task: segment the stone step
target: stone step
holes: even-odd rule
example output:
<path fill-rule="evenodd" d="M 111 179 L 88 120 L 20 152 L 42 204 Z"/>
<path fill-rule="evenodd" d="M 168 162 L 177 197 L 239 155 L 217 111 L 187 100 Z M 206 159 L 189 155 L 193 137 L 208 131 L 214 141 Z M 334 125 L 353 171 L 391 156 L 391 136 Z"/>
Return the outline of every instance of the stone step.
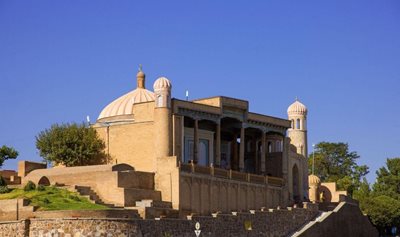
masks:
<path fill-rule="evenodd" d="M 143 199 L 145 200 L 137 201 L 136 202 L 136 206 L 141 207 L 152 207 L 167 208 L 171 208 L 172 210 L 172 204 L 171 202 L 161 201 L 154 200 L 148 199 Z"/>
<path fill-rule="evenodd" d="M 179 218 L 179 211 L 174 209 L 169 208 L 149 207 L 144 207 L 140 206 L 142 207 L 128 207 L 125 209 L 132 209 L 137 210 L 139 215 L 144 219 L 164 218 L 172 218 L 176 219 Z"/>
<path fill-rule="evenodd" d="M 136 201 L 139 201 L 149 199 L 156 201 L 161 201 L 161 193 L 160 191 L 150 190 L 139 189 L 131 188 L 126 188 L 128 189 L 124 189 L 125 195 L 125 199 L 130 201 L 125 204 L 127 206 L 134 206 L 136 205 Z"/>
<path fill-rule="evenodd" d="M 90 187 L 86 186 L 80 186 L 76 185 L 74 188 L 80 195 L 87 198 L 91 203 L 103 205 L 111 208 L 116 207 L 112 204 L 108 204 L 103 202 L 96 192 L 93 191 Z"/>

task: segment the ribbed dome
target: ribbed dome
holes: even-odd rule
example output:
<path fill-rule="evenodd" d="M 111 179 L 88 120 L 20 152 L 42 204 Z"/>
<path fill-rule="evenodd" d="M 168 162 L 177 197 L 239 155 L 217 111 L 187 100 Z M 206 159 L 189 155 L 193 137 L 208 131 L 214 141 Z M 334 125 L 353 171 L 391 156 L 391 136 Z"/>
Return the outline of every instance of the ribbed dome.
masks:
<path fill-rule="evenodd" d="M 320 178 L 315 175 L 311 174 L 313 175 L 309 175 L 308 177 L 308 181 L 309 185 L 319 185 L 321 183 Z"/>
<path fill-rule="evenodd" d="M 296 101 L 289 106 L 287 110 L 287 113 L 290 115 L 295 115 L 293 114 L 302 115 L 307 115 L 307 107 L 296 99 Z"/>
<path fill-rule="evenodd" d="M 152 101 L 154 101 L 155 97 L 154 93 L 150 91 L 145 89 L 145 75 L 140 65 L 139 70 L 136 76 L 137 76 L 137 88 L 134 90 L 120 97 L 112 102 L 103 109 L 98 118 L 99 119 L 116 116 L 124 115 L 128 115 L 132 114 L 134 104 Z"/>
<path fill-rule="evenodd" d="M 172 85 L 170 81 L 165 77 L 160 77 L 155 81 L 153 86 L 154 90 L 155 91 L 167 88 L 171 89 Z"/>
<path fill-rule="evenodd" d="M 103 109 L 98 118 L 99 119 L 115 116 L 122 115 L 127 115 L 132 114 L 133 106 L 134 104 L 139 103 L 154 101 L 155 99 L 154 93 L 145 89 L 141 88 L 138 88 L 120 97 L 112 102 Z"/>

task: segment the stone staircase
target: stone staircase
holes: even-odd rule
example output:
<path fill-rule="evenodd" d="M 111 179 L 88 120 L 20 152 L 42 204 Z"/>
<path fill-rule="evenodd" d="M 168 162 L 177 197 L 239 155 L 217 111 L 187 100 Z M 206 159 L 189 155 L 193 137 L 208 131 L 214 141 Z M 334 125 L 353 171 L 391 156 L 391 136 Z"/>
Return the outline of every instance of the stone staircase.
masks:
<path fill-rule="evenodd" d="M 144 219 L 165 218 L 179 218 L 179 211 L 172 208 L 172 203 L 170 202 L 160 201 L 148 199 L 144 199 L 140 201 L 136 201 L 136 205 L 133 207 L 128 208 L 137 210 L 140 216 Z"/>
<path fill-rule="evenodd" d="M 322 221 L 333 211 L 323 212 L 321 211 L 317 217 L 314 220 L 309 222 L 303 226 L 298 230 L 289 236 L 292 237 L 297 237 L 301 236 L 302 233 L 309 228 L 315 224 L 317 222 Z"/>
<path fill-rule="evenodd" d="M 166 218 L 179 218 L 179 211 L 172 208 L 172 203 L 170 202 L 161 201 L 159 197 L 159 191 L 138 189 L 136 193 L 135 198 L 155 198 L 155 200 L 151 199 L 143 199 L 139 201 L 135 201 L 135 203 L 133 206 L 129 206 L 119 207 L 113 204 L 104 203 L 97 193 L 89 186 L 85 186 L 75 185 L 73 188 L 74 191 L 78 193 L 82 196 L 87 198 L 91 202 L 97 204 L 103 205 L 112 208 L 121 208 L 131 210 L 136 210 L 141 218 L 145 219 Z"/>
<path fill-rule="evenodd" d="M 114 204 L 110 204 L 104 203 L 96 192 L 91 189 L 91 187 L 87 186 L 83 186 L 75 185 L 74 188 L 74 190 L 80 194 L 81 196 L 85 197 L 91 202 L 97 204 L 103 205 L 111 208 L 115 208 L 116 207 Z"/>

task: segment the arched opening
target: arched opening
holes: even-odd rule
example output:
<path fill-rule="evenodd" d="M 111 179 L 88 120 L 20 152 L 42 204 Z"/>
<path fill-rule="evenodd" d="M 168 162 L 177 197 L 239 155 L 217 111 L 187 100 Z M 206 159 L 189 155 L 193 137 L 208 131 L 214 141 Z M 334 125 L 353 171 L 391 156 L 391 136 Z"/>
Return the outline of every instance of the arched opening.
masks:
<path fill-rule="evenodd" d="M 38 182 L 38 185 L 48 186 L 50 185 L 50 181 L 49 180 L 46 176 L 43 176 L 43 178 L 42 176 Z"/>
<path fill-rule="evenodd" d="M 297 165 L 295 164 L 292 169 L 292 176 L 293 194 L 293 199 L 295 202 L 296 203 L 300 202 L 300 188 L 299 175 L 299 171 Z"/>
<path fill-rule="evenodd" d="M 301 119 L 297 119 L 296 122 L 296 129 L 301 129 L 300 120 Z"/>

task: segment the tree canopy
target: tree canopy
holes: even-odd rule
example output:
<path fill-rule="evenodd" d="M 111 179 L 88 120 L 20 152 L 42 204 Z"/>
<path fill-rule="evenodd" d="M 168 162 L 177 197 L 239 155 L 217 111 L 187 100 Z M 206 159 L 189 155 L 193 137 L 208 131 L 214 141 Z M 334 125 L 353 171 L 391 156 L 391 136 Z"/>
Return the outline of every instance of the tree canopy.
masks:
<path fill-rule="evenodd" d="M 368 172 L 368 167 L 365 165 L 358 165 L 356 161 L 360 156 L 354 151 L 349 151 L 349 147 L 347 143 L 339 142 L 340 143 L 321 142 L 315 145 L 315 151 L 309 155 L 309 168 L 311 173 L 313 158 L 315 156 L 315 174 L 320 177 L 322 182 L 337 182 L 338 189 L 345 190 L 352 196 L 353 191 L 359 188 L 362 179 Z"/>
<path fill-rule="evenodd" d="M 19 154 L 14 148 L 3 145 L 4 146 L 0 147 L 0 166 L 1 168 L 3 164 L 6 160 L 10 159 L 14 159 L 17 158 Z"/>
<path fill-rule="evenodd" d="M 382 167 L 376 172 L 377 176 L 377 180 L 373 187 L 374 191 L 377 195 L 386 195 L 394 198 L 398 200 L 400 200 L 400 158 L 395 158 L 391 159 L 387 159 L 386 166 L 388 167 Z"/>
<path fill-rule="evenodd" d="M 354 192 L 354 198 L 358 200 L 360 204 L 360 207 L 364 214 L 368 215 L 374 225 L 375 225 L 380 229 L 381 233 L 384 233 L 384 229 L 388 227 L 400 225 L 400 158 L 394 158 L 386 160 L 386 167 L 382 167 L 376 172 L 377 176 L 376 182 L 372 186 L 372 190 L 365 179 L 359 189 Z"/>
<path fill-rule="evenodd" d="M 52 125 L 51 128 L 45 130 L 39 133 L 36 137 L 36 146 L 40 154 L 46 161 L 69 166 L 76 166 L 87 165 L 102 164 L 108 162 L 108 156 L 104 153 L 105 143 L 99 138 L 95 129 L 85 126 L 85 124 L 79 124 L 73 123 L 71 124 L 61 124 L 63 125 L 56 124 Z"/>

